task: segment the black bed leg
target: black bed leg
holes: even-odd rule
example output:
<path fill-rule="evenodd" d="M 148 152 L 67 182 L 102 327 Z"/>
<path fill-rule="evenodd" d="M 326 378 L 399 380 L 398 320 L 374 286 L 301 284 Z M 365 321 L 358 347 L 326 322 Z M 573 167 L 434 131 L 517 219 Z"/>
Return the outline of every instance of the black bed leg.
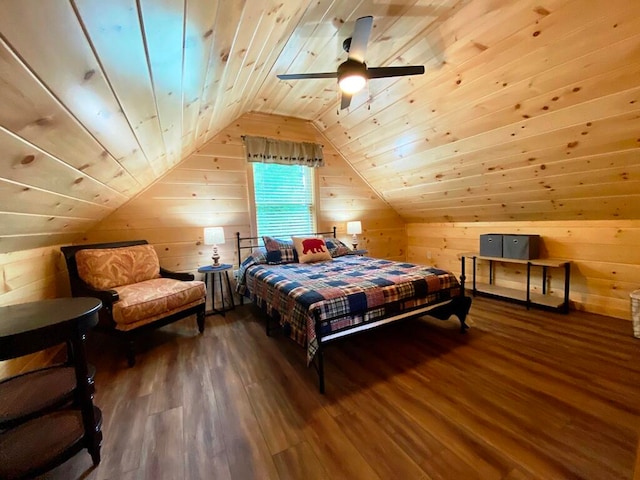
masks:
<path fill-rule="evenodd" d="M 455 315 L 459 318 L 460 322 L 460 333 L 466 333 L 466 331 L 469 327 L 466 322 L 466 317 L 470 309 L 471 303 L 471 297 L 461 296 L 457 298 L 459 298 L 459 304 L 456 310 Z"/>
<path fill-rule="evenodd" d="M 441 320 L 445 320 L 449 319 L 451 315 L 455 315 L 460 320 L 460 333 L 466 333 L 466 331 L 469 327 L 466 322 L 466 317 L 470 309 L 472 298 L 462 295 L 452 298 L 451 302 L 443 306 L 437 307 L 427 313 L 430 315 Z"/>

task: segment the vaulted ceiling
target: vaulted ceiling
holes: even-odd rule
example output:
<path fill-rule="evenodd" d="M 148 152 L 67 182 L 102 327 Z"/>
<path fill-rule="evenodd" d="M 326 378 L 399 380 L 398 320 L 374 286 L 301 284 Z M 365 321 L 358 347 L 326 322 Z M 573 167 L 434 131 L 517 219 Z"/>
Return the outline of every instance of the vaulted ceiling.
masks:
<path fill-rule="evenodd" d="M 371 186 L 408 221 L 472 221 L 640 218 L 640 3 L 636 0 L 361 0 L 255 0 L 1 0 L 0 11 L 0 251 L 13 251 L 46 241 L 53 244 L 84 231 L 136 195 L 243 113 L 255 110 L 311 120 Z M 351 34 L 356 18 L 372 14 L 374 23 L 366 58 L 368 66 L 425 65 L 423 76 L 371 80 L 366 91 L 354 97 L 350 109 L 340 111 L 335 80 L 279 81 L 277 73 L 332 72 L 346 57 L 341 42 Z"/>

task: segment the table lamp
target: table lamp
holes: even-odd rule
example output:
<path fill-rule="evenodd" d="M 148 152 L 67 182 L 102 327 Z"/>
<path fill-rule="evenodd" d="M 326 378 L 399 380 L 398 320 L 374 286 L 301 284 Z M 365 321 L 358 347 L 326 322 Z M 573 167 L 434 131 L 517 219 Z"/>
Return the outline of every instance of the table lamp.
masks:
<path fill-rule="evenodd" d="M 218 244 L 224 244 L 225 240 L 223 227 L 206 227 L 204 230 L 204 245 L 213 245 L 213 253 L 212 258 L 214 267 L 219 266 L 219 260 L 220 256 L 218 253 Z"/>
<path fill-rule="evenodd" d="M 347 223 L 347 233 L 352 235 L 352 241 L 353 249 L 356 250 L 357 248 L 358 240 L 357 235 L 362 233 L 362 227 L 360 221 L 352 221 Z"/>

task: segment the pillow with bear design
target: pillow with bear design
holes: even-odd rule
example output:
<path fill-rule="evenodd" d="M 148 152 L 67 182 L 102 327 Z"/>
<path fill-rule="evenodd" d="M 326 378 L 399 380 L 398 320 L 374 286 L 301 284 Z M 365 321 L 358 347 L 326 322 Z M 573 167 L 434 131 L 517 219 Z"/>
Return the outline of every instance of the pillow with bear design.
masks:
<path fill-rule="evenodd" d="M 293 236 L 292 238 L 295 249 L 300 263 L 308 263 L 326 260 L 333 260 L 326 245 L 324 240 L 320 237 L 299 237 Z"/>

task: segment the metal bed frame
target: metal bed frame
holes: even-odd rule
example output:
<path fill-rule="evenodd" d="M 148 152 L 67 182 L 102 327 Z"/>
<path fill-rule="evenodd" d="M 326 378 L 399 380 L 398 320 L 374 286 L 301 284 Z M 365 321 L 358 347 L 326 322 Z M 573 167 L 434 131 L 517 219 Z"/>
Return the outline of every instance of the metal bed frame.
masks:
<path fill-rule="evenodd" d="M 343 316 L 338 316 L 321 320 L 319 310 L 314 310 L 316 339 L 318 344 L 316 352 L 312 363 L 318 375 L 320 393 L 325 394 L 324 365 L 324 349 L 327 344 L 355 333 L 368 330 L 400 320 L 419 317 L 427 314 L 441 320 L 447 320 L 452 315 L 457 316 L 460 322 L 460 333 L 465 333 L 469 327 L 466 323 L 466 317 L 469 311 L 472 299 L 464 295 L 464 289 L 461 285 L 459 295 L 441 302 L 404 309 L 404 302 L 400 301 L 392 304 L 386 304 L 400 313 L 364 321 L 358 324 L 332 331 L 328 334 L 322 335 L 323 327 Z M 239 232 L 236 233 L 238 260 L 238 265 L 242 263 L 242 251 L 262 246 L 258 242 L 262 237 L 241 237 Z M 280 327 L 270 328 L 271 315 L 266 311 L 266 333 L 269 337 L 273 331 Z M 332 235 L 336 239 L 336 227 L 330 232 L 318 232 L 308 235 Z M 365 316 L 370 310 L 380 310 L 379 306 L 351 314 Z M 248 241 L 250 245 L 241 244 Z M 241 305 L 244 299 L 241 295 Z"/>
<path fill-rule="evenodd" d="M 236 249 L 238 257 L 238 269 L 243 262 L 243 251 L 246 250 L 252 251 L 257 248 L 265 246 L 259 242 L 262 240 L 262 236 L 247 237 L 241 237 L 240 232 L 236 232 Z M 325 232 L 318 232 L 306 234 L 300 234 L 300 236 L 321 235 L 330 235 L 334 238 L 336 238 L 337 228 L 334 226 L 331 231 Z M 240 305 L 243 305 L 244 296 L 240 296 Z M 268 321 L 267 319 L 267 335 L 270 334 Z M 247 244 L 243 244 L 243 242 L 250 242 Z"/>

